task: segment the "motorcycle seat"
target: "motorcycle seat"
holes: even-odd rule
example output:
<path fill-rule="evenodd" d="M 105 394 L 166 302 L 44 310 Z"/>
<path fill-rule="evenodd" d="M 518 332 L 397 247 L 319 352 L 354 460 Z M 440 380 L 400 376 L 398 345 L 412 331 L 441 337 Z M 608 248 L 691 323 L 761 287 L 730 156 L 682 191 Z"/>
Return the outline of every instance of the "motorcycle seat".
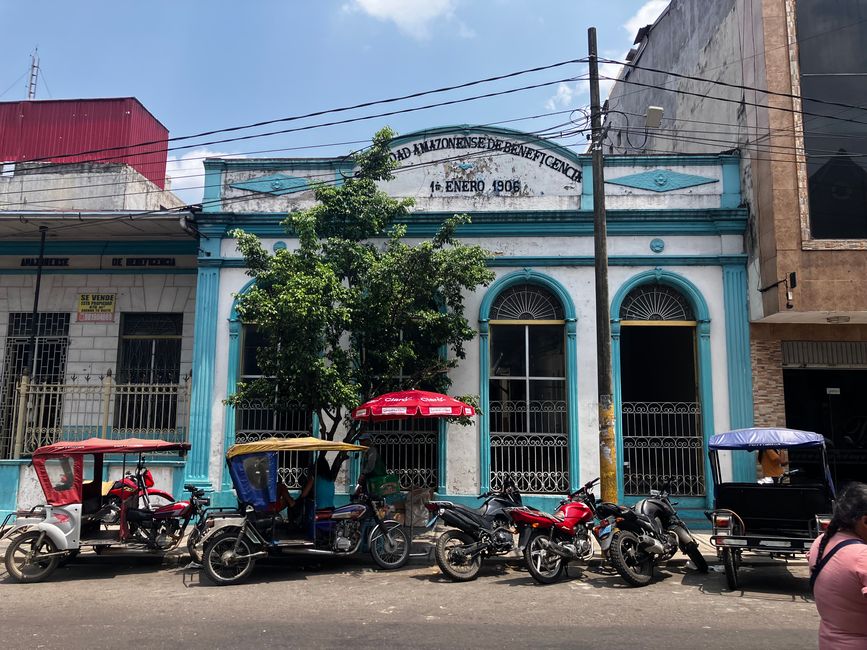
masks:
<path fill-rule="evenodd" d="M 132 522 L 138 522 L 138 523 L 152 520 L 154 514 L 150 511 L 141 509 L 128 509 L 126 512 L 126 520 Z"/>

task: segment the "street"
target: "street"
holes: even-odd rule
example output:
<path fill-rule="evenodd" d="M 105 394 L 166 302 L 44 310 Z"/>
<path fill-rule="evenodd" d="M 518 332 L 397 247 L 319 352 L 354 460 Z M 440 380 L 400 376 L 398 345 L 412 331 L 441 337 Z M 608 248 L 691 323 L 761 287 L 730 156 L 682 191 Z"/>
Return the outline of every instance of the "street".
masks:
<path fill-rule="evenodd" d="M 729 592 L 711 549 L 704 547 L 712 572 L 703 576 L 687 568 L 680 554 L 658 573 L 656 581 L 644 588 L 627 588 L 616 573 L 597 567 L 571 566 L 567 580 L 542 587 L 516 565 L 490 561 L 475 582 L 456 584 L 444 580 L 434 562 L 415 557 L 405 569 L 390 573 L 377 570 L 368 557 L 311 564 L 309 559 L 259 562 L 249 582 L 235 587 L 212 587 L 195 571 L 185 570 L 186 557 L 170 557 L 163 566 L 153 560 L 85 554 L 41 584 L 15 584 L 4 574 L 0 581 L 3 645 L 8 648 L 227 647 L 493 647 L 776 648 L 815 648 L 819 618 L 808 593 L 806 564 L 754 559 L 741 572 L 743 591 Z"/>

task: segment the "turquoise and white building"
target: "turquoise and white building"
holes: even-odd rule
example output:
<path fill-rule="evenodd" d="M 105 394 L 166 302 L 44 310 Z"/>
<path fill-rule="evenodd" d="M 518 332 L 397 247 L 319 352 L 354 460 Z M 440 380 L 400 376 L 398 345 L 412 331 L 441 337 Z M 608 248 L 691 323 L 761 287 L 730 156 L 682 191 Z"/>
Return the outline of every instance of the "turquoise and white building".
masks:
<path fill-rule="evenodd" d="M 407 223 L 409 239 L 431 236 L 443 218 L 454 213 L 470 213 L 473 222 L 459 230 L 460 239 L 489 248 L 496 281 L 467 297 L 468 313 L 479 334 L 453 377 L 453 392 L 479 394 L 482 413 L 471 427 L 408 422 L 376 435 L 388 465 L 407 486 L 426 487 L 447 498 L 470 501 L 509 474 L 537 506 L 553 506 L 564 493 L 599 474 L 594 286 L 592 169 L 590 158 L 529 134 L 499 128 L 461 126 L 430 129 L 398 137 L 391 148 L 400 167 L 383 189 L 393 196 L 416 199 Z M 680 506 L 698 512 L 709 505 L 712 494 L 705 442 L 712 433 L 752 424 L 745 237 L 748 214 L 741 205 L 739 157 L 732 155 L 607 156 L 605 164 L 614 386 L 620 495 L 627 500 L 647 493 L 665 475 L 679 478 Z M 228 233 L 237 227 L 258 235 L 270 251 L 297 245 L 280 224 L 288 212 L 312 206 L 311 181 L 340 182 L 353 168 L 344 158 L 226 159 L 207 159 L 204 210 L 195 217 L 200 237 L 196 291 L 190 431 L 191 450 L 185 477 L 215 491 L 216 501 L 233 499 L 223 459 L 228 444 L 267 435 L 293 435 L 311 431 L 312 419 L 305 413 L 279 414 L 252 402 L 236 408 L 223 403 L 241 378 L 255 375 L 256 331 L 239 320 L 235 300 L 251 286 L 235 241 Z M 723 471 L 745 479 L 753 477 L 754 467 L 727 465 Z"/>

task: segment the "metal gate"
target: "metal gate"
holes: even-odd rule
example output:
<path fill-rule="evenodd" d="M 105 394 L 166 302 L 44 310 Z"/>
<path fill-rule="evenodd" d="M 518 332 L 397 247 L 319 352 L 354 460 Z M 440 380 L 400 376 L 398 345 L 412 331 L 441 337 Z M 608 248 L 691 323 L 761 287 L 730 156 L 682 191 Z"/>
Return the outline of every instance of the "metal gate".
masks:
<path fill-rule="evenodd" d="M 677 494 L 687 496 L 705 496 L 704 457 L 704 442 L 701 423 L 701 407 L 699 402 L 624 402 L 621 409 L 622 442 L 624 467 L 624 493 L 628 495 L 646 495 L 653 489 L 658 489 L 663 477 L 674 477 L 678 482 L 674 489 Z"/>
<path fill-rule="evenodd" d="M 401 489 L 406 490 L 417 488 L 438 488 L 438 457 L 439 421 L 431 418 L 410 418 L 405 420 L 396 420 L 377 423 L 370 426 L 371 442 L 376 446 L 388 472 L 398 476 Z"/>

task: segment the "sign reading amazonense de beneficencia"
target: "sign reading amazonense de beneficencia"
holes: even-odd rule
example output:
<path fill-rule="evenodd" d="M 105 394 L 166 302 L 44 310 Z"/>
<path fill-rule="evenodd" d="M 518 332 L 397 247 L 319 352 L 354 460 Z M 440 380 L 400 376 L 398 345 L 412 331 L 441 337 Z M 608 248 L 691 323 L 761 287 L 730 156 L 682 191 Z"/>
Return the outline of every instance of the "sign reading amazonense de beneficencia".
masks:
<path fill-rule="evenodd" d="M 110 322 L 114 321 L 114 317 L 116 304 L 116 294 L 90 293 L 86 293 L 78 295 L 77 321 L 89 321 Z"/>
<path fill-rule="evenodd" d="M 386 190 L 395 196 L 464 197 L 510 197 L 575 196 L 576 190 L 580 193 L 582 170 L 575 160 L 564 150 L 550 147 L 548 143 L 513 139 L 493 135 L 457 134 L 443 134 L 398 144 L 392 148 L 392 159 L 398 164 L 393 180 L 387 181 Z"/>

